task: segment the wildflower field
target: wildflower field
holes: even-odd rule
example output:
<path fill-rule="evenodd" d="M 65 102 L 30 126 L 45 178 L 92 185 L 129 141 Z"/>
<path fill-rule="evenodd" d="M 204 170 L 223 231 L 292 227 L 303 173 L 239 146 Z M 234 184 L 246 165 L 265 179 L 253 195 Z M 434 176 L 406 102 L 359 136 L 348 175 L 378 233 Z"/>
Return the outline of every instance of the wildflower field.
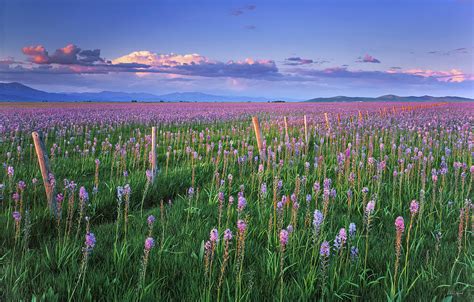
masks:
<path fill-rule="evenodd" d="M 391 103 L 209 104 L 117 104 L 75 103 L 53 104 L 1 103 L 0 108 L 0 240 L 0 301 L 290 301 L 343 300 L 472 301 L 474 281 L 473 231 L 474 129 L 474 103 Z M 51 194 L 47 196 L 32 136 L 33 130 L 42 133 L 50 168 L 46 183 Z M 153 169 L 152 127 L 156 127 L 156 170 Z M 262 141 L 258 144 L 252 116 L 258 117 Z"/>

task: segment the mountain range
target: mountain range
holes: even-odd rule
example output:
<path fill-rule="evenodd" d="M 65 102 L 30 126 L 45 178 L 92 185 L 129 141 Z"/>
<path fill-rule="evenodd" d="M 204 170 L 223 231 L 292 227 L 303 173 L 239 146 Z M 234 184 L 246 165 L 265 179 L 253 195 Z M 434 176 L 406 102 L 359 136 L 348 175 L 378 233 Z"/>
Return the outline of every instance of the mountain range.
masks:
<path fill-rule="evenodd" d="M 108 91 L 96 92 L 74 93 L 52 93 L 38 90 L 16 82 L 10 83 L 0 83 L 0 101 L 25 102 L 44 102 L 42 101 L 59 102 L 90 101 L 101 102 L 130 102 L 133 100 L 141 102 L 231 102 L 247 102 L 251 101 L 264 102 L 271 101 L 270 99 L 259 97 L 233 96 L 224 96 L 207 94 L 199 92 L 185 92 L 157 95 L 146 93 L 133 93 Z"/>
<path fill-rule="evenodd" d="M 157 95 L 146 93 L 138 93 L 116 92 L 111 91 L 76 93 L 54 93 L 38 90 L 16 82 L 10 83 L 0 83 L 0 101 L 21 102 L 42 102 L 46 101 L 53 102 L 82 102 L 86 101 L 103 102 L 129 102 L 133 101 L 144 102 L 252 102 L 269 102 L 278 100 L 261 97 L 229 96 L 212 95 L 199 92 L 185 92 Z M 426 96 L 409 96 L 386 95 L 378 97 L 352 97 L 342 96 L 318 98 L 313 98 L 305 102 L 459 102 L 474 101 L 474 99 L 452 96 L 440 97 Z M 284 100 L 291 101 L 289 98 Z"/>
<path fill-rule="evenodd" d="M 354 97 L 340 96 L 324 98 L 315 98 L 305 101 L 308 102 L 461 102 L 474 101 L 474 99 L 454 96 L 436 97 L 431 96 L 427 95 L 421 96 L 399 96 L 390 94 L 377 97 Z"/>

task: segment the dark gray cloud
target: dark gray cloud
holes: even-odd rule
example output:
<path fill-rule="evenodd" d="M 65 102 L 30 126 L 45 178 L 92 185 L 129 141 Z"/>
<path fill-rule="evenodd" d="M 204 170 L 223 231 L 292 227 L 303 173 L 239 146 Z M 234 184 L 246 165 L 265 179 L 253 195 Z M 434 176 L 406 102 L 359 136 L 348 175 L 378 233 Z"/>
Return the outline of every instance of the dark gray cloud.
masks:
<path fill-rule="evenodd" d="M 296 56 L 295 57 L 291 57 L 287 58 L 283 61 L 283 65 L 292 66 L 298 66 L 305 65 L 318 64 L 320 65 L 325 63 L 329 63 L 329 61 L 324 59 L 311 59 L 303 58 Z"/>
<path fill-rule="evenodd" d="M 364 63 L 381 63 L 381 61 L 370 55 L 366 54 L 362 57 L 358 57 L 357 61 L 355 62 Z"/>
<path fill-rule="evenodd" d="M 288 57 L 290 58 L 286 58 L 283 64 L 286 65 L 292 66 L 307 65 L 312 64 L 315 62 L 311 59 L 306 59 L 299 57 Z"/>

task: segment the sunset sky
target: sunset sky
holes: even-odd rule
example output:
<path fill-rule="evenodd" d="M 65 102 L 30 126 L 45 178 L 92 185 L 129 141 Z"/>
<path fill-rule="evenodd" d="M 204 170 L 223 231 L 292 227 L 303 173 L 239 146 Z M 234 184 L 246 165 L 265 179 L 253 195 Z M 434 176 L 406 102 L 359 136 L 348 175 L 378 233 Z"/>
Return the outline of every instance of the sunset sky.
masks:
<path fill-rule="evenodd" d="M 215 94 L 274 97 L 301 99 L 323 96 L 377 96 L 385 94 L 412 95 L 453 95 L 474 97 L 474 2 L 469 0 L 438 0 L 308 1 L 161 1 L 117 0 L 111 1 L 53 0 L 0 0 L 0 82 L 17 81 L 35 88 L 56 92 L 81 92 L 106 90 L 162 94 L 172 92 L 196 91 Z"/>

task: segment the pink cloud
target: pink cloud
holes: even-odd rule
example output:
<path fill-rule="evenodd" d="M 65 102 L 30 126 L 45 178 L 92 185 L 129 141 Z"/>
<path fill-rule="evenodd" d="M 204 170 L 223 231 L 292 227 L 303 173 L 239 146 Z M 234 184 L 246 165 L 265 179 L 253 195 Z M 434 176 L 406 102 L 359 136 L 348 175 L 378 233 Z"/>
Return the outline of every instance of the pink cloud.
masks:
<path fill-rule="evenodd" d="M 417 69 L 409 69 L 404 71 L 392 70 L 388 70 L 387 73 L 400 73 L 433 78 L 441 82 L 453 82 L 458 83 L 463 82 L 469 80 L 474 80 L 474 75 L 470 74 L 463 73 L 463 72 L 457 69 L 452 69 L 448 71 L 440 71 Z"/>
<path fill-rule="evenodd" d="M 212 62 L 207 58 L 198 54 L 187 54 L 183 55 L 177 54 L 159 54 L 148 51 L 136 51 L 131 53 L 113 60 L 112 61 L 113 64 L 122 63 L 135 63 L 144 64 L 152 66 L 161 66 L 172 67 L 181 65 L 192 64 L 196 64 L 207 63 Z"/>
<path fill-rule="evenodd" d="M 23 47 L 22 52 L 28 56 L 31 62 L 38 64 L 68 64 L 87 65 L 92 64 L 98 62 L 103 62 L 103 60 L 100 56 L 100 49 L 90 50 L 83 50 L 75 45 L 73 44 L 69 44 L 64 47 L 57 49 L 51 56 L 47 51 L 44 46 L 40 45 Z"/>
<path fill-rule="evenodd" d="M 25 55 L 30 56 L 31 61 L 38 64 L 44 64 L 48 63 L 49 59 L 48 53 L 43 45 L 37 45 L 35 46 L 30 46 L 24 47 L 23 46 L 22 51 Z"/>

